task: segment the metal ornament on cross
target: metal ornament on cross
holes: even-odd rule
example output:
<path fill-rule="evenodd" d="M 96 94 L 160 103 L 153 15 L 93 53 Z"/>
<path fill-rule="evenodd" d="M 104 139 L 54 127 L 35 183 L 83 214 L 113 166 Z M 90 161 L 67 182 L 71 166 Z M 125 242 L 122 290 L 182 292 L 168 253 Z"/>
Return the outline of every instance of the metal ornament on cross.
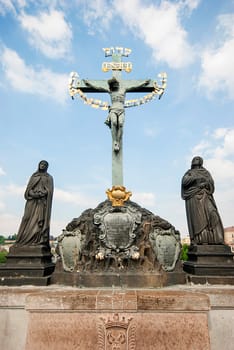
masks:
<path fill-rule="evenodd" d="M 127 73 L 131 72 L 132 68 L 132 63 L 130 62 L 123 62 L 121 61 L 121 57 L 128 57 L 131 52 L 131 49 L 119 47 L 114 47 L 116 48 L 110 47 L 112 48 L 102 48 L 105 53 L 105 57 L 113 56 L 112 57 L 112 62 L 103 62 L 102 66 L 102 70 L 103 72 L 107 72 L 111 70 L 113 71 L 113 76 L 118 76 L 118 74 L 116 74 L 116 71 L 119 72 L 123 70 L 127 72 Z"/>

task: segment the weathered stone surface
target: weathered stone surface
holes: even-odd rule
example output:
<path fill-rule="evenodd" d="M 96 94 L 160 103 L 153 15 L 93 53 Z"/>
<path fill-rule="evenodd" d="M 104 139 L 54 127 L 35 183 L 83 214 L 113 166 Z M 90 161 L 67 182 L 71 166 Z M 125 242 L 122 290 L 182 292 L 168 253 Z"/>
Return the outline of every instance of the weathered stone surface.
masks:
<path fill-rule="evenodd" d="M 0 265 L 0 285 L 18 286 L 23 285 L 41 285 L 45 286 L 49 284 L 51 274 L 52 274 L 55 268 L 55 264 L 51 260 L 52 255 L 50 251 L 49 247 L 41 246 L 37 245 L 33 246 L 17 246 L 13 245 L 10 249 L 9 253 L 7 257 L 7 262 Z"/>
<path fill-rule="evenodd" d="M 27 330 L 28 322 L 28 313 L 23 309 L 9 309 L 5 307 L 3 308 L 0 307 L 0 344 L 1 349 L 6 350 L 23 350 L 25 347 Z"/>
<path fill-rule="evenodd" d="M 59 266 L 60 263 L 58 262 L 54 273 L 51 277 L 51 283 L 53 284 L 74 286 L 82 288 L 94 288 L 111 287 L 134 288 L 160 288 L 164 286 L 167 286 L 179 284 L 184 284 L 186 281 L 186 274 L 182 270 L 182 268 L 177 268 L 172 272 L 167 272 L 163 271 L 151 273 L 143 272 L 130 272 L 126 273 L 122 272 L 117 273 L 105 272 L 101 273 L 93 272 L 77 272 L 67 273 L 62 270 Z"/>
<path fill-rule="evenodd" d="M 67 226 L 59 240 L 59 251 L 61 259 L 57 261 L 55 272 L 52 277 L 51 283 L 74 285 L 80 287 L 112 287 L 149 288 L 181 283 L 185 283 L 185 276 L 179 261 L 180 247 L 180 235 L 170 223 L 135 203 L 128 200 L 123 206 L 113 207 L 110 201 L 106 200 L 98 205 L 95 209 L 88 209 L 83 212 L 80 217 L 73 219 Z M 166 276 L 164 272 L 175 272 L 175 276 Z M 71 276 L 65 276 L 67 271 Z"/>
<path fill-rule="evenodd" d="M 137 294 L 138 301 L 137 299 L 138 310 L 154 310 L 187 311 L 207 311 L 209 308 L 209 299 L 207 295 L 200 293 L 189 293 L 174 291 L 156 291 L 158 292 L 152 291 L 138 291 Z"/>
<path fill-rule="evenodd" d="M 26 309 L 30 312 L 26 346 L 26 350 L 49 349 L 115 349 L 173 349 L 184 350 L 191 349 L 202 350 L 209 349 L 209 338 L 207 313 L 210 307 L 208 295 L 198 293 L 190 293 L 182 291 L 104 290 L 77 290 L 64 292 L 37 293 L 27 296 Z"/>
<path fill-rule="evenodd" d="M 234 309 L 234 287 L 226 285 L 224 289 L 224 286 L 202 286 L 194 285 L 192 289 L 192 291 L 196 293 L 197 292 L 206 294 L 209 297 L 211 310 L 212 309 Z M 191 290 L 190 286 L 188 290 Z"/>
<path fill-rule="evenodd" d="M 205 313 L 198 312 L 194 313 L 183 313 L 185 314 L 165 312 L 167 313 L 118 313 L 78 313 L 66 314 L 58 312 L 56 313 L 37 313 L 30 313 L 30 319 L 26 345 L 26 350 L 57 349 L 71 350 L 97 349 L 103 350 L 108 349 L 128 349 L 137 350 L 148 349 L 199 350 L 206 350 L 210 349 L 207 317 Z"/>
<path fill-rule="evenodd" d="M 190 293 L 182 291 L 170 291 L 116 290 L 81 290 L 63 292 L 41 293 L 35 293 L 27 297 L 26 307 L 30 314 L 26 346 L 26 350 L 48 349 L 127 349 L 174 349 L 183 350 L 192 349 L 200 350 L 210 349 L 209 342 L 208 322 L 207 313 L 210 307 L 208 295 L 198 293 Z"/>
<path fill-rule="evenodd" d="M 126 310 L 137 311 L 150 310 L 191 311 L 207 311 L 210 307 L 209 299 L 207 295 L 203 293 L 195 293 L 180 291 L 174 291 L 140 290 L 126 290 L 105 289 L 101 290 L 80 290 L 61 292 L 61 291 L 46 293 L 47 292 L 34 293 L 27 296 L 26 303 L 26 310 L 63 310 L 79 310 L 84 311 L 88 310 L 92 311 L 99 310 Z"/>
<path fill-rule="evenodd" d="M 212 310 L 210 313 L 209 321 L 210 337 L 211 349 L 214 350 L 221 350 L 219 349 L 232 350 L 233 349 L 234 339 L 234 334 L 233 330 L 234 322 L 234 311 L 233 309 L 231 310 L 217 310 Z"/>
<path fill-rule="evenodd" d="M 61 257 L 64 271 L 66 271 L 70 272 L 74 271 L 80 258 L 82 243 L 83 238 L 80 230 L 75 230 L 71 232 L 64 230 L 63 229 L 63 233 L 58 237 L 58 242 L 59 254 Z"/>
<path fill-rule="evenodd" d="M 186 279 L 188 283 L 206 285 L 234 285 L 234 276 L 216 276 L 208 275 L 204 276 L 200 275 L 195 275 L 187 274 L 186 277 Z"/>
<path fill-rule="evenodd" d="M 28 349 L 32 350 L 37 349 L 43 350 L 52 349 L 83 349 L 101 349 L 107 338 L 118 337 L 122 331 L 121 324 L 114 320 L 118 314 L 120 322 L 124 316 L 126 321 L 132 319 L 129 323 L 128 330 L 134 342 L 135 349 L 181 349 L 185 349 L 179 342 L 184 342 L 188 349 L 232 350 L 234 338 L 233 332 L 234 322 L 233 312 L 234 308 L 234 286 L 217 286 L 183 285 L 158 290 L 112 289 L 76 289 L 69 287 L 53 286 L 47 287 L 0 287 L 0 338 L 3 349 L 12 350 L 24 350 L 28 330 Z M 108 317 L 110 321 L 111 335 L 107 332 Z M 199 339 L 203 339 L 204 348 L 200 347 Z M 127 333 L 125 337 L 121 335 L 120 339 L 126 339 L 130 342 Z M 87 348 L 84 344 L 84 334 L 86 334 Z M 208 340 L 210 336 L 210 347 L 206 347 Z M 45 341 L 38 336 L 38 334 L 45 336 Z M 48 324 L 52 329 L 44 329 Z M 126 349 L 126 342 L 121 345 Z M 28 321 L 32 322 L 27 329 Z M 209 322 L 207 330 L 207 318 Z"/>
<path fill-rule="evenodd" d="M 188 261 L 185 261 L 183 267 L 184 271 L 190 274 L 201 276 L 220 276 L 218 277 L 227 276 L 234 276 L 234 255 L 231 251 L 231 249 L 229 246 L 222 244 L 224 245 L 196 245 L 190 246 L 188 253 Z"/>
<path fill-rule="evenodd" d="M 172 228 L 167 230 L 163 230 L 158 228 L 149 234 L 149 238 L 153 249 L 155 253 L 160 264 L 165 271 L 173 271 L 178 260 L 180 254 L 181 248 L 180 238 L 178 233 Z"/>

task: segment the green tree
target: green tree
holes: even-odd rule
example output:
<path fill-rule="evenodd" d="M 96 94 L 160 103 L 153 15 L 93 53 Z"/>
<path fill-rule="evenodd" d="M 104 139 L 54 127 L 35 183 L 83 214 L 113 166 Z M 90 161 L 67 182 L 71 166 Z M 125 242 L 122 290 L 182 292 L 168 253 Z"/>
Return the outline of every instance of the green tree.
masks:
<path fill-rule="evenodd" d="M 1 252 L 0 250 L 0 264 L 5 263 L 7 258 L 7 254 L 8 254 L 6 250 L 2 250 Z"/>
<path fill-rule="evenodd" d="M 185 243 L 182 245 L 182 246 L 180 258 L 181 260 L 186 261 L 188 260 L 188 253 L 189 245 Z"/>
<path fill-rule="evenodd" d="M 5 242 L 5 237 L 1 235 L 0 236 L 0 244 L 4 244 Z"/>
<path fill-rule="evenodd" d="M 10 235 L 6 238 L 9 240 L 16 240 L 16 236 L 18 235 L 14 234 L 12 235 Z"/>

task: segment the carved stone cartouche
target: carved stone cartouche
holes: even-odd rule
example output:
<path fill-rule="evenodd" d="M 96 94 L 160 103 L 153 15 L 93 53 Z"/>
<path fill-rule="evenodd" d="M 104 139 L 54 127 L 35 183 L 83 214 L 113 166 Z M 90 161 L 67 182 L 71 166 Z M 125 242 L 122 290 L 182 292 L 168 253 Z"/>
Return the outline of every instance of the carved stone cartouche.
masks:
<path fill-rule="evenodd" d="M 180 250 L 179 233 L 170 223 L 135 203 L 131 201 L 127 201 L 124 206 L 118 207 L 113 207 L 111 202 L 107 200 L 98 205 L 95 209 L 88 209 L 78 218 L 73 219 L 67 226 L 63 236 L 61 236 L 60 247 L 60 254 L 63 254 L 64 269 L 67 271 L 105 272 L 123 272 L 134 271 L 135 273 L 143 271 L 154 272 L 159 271 L 161 268 L 166 271 L 172 271 L 175 267 L 179 257 Z M 66 249 L 73 240 L 73 249 L 70 253 Z"/>

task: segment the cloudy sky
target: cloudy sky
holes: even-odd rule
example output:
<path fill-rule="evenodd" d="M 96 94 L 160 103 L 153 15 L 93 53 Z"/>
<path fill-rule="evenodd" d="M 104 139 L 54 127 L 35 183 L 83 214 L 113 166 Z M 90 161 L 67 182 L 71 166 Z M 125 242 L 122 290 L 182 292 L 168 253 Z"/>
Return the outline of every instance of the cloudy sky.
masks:
<path fill-rule="evenodd" d="M 71 71 L 77 71 L 81 78 L 98 79 L 110 79 L 111 73 L 101 72 L 102 63 L 111 59 L 105 58 L 102 47 L 119 46 L 133 49 L 127 60 L 133 63 L 132 73 L 123 73 L 123 79 L 157 79 L 158 73 L 166 71 L 168 75 L 167 89 L 161 100 L 156 100 L 144 105 L 127 109 L 124 136 L 124 186 L 133 193 L 132 199 L 168 221 L 180 230 L 182 236 L 188 234 L 184 204 L 180 194 L 182 176 L 189 167 L 193 155 L 201 155 L 204 159 L 204 165 L 212 174 L 216 187 L 215 198 L 225 227 L 234 225 L 234 74 L 233 70 L 234 44 L 234 0 L 228 0 L 108 0 L 37 0 L 0 0 L 0 218 L 0 234 L 7 235 L 17 232 L 23 214 L 25 202 L 23 195 L 28 179 L 36 169 L 39 161 L 45 158 L 49 163 L 49 173 L 54 177 L 55 187 L 51 225 L 51 234 L 57 236 L 71 219 L 80 215 L 83 210 L 95 206 L 106 198 L 105 191 L 111 187 L 111 133 L 104 123 L 107 112 L 87 106 L 79 99 L 71 100 L 68 91 L 68 79 Z M 108 101 L 110 96 L 103 94 L 102 99 Z"/>

